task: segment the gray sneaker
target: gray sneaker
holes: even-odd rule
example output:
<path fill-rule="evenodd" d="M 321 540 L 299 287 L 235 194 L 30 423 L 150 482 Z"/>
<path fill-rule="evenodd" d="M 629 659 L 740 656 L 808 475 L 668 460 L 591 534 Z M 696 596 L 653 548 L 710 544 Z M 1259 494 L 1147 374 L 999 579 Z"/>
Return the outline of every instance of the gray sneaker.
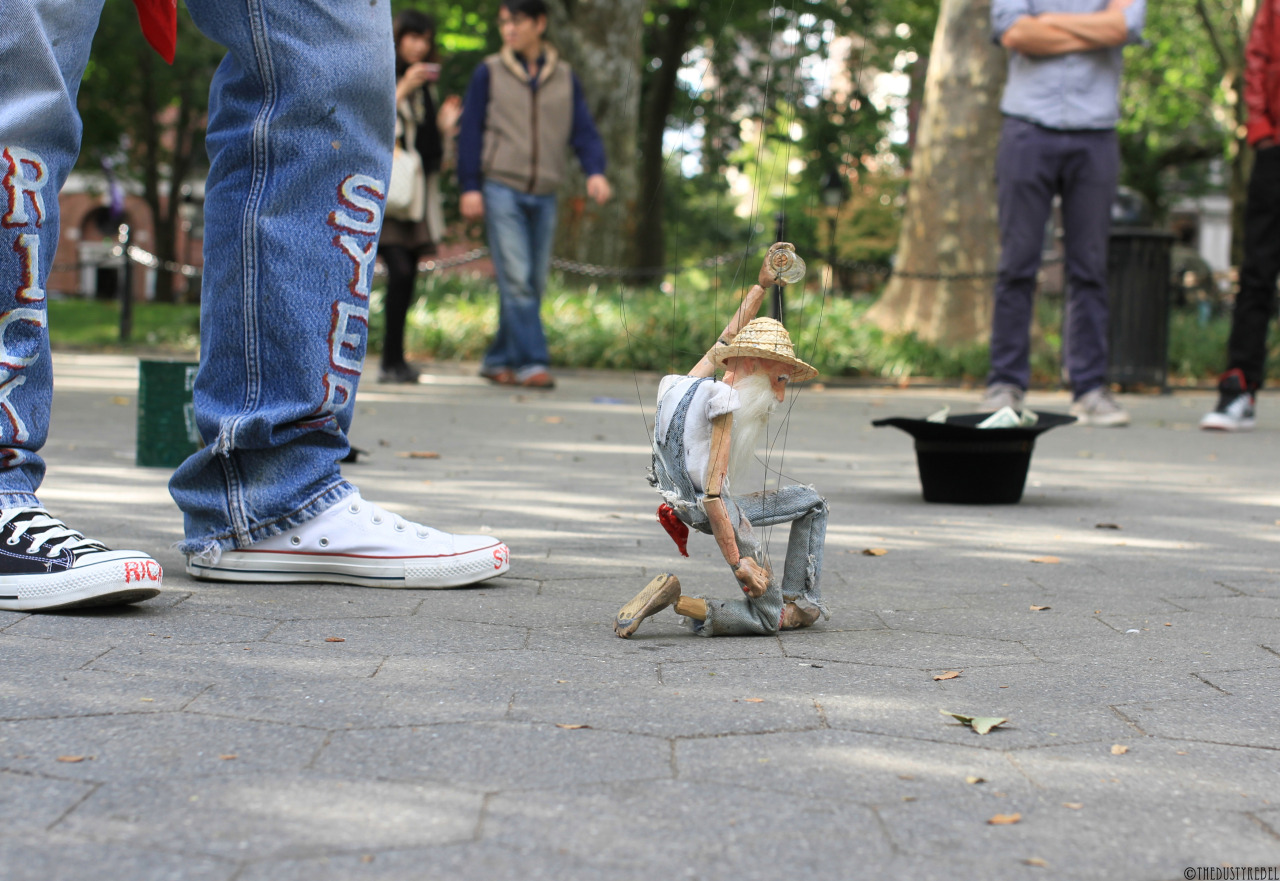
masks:
<path fill-rule="evenodd" d="M 1070 412 L 1077 417 L 1079 424 L 1101 427 L 1122 427 L 1130 424 L 1130 416 L 1113 397 L 1109 389 L 1104 386 L 1100 386 L 1085 393 L 1072 404 Z"/>
<path fill-rule="evenodd" d="M 1017 411 L 1021 411 L 1026 391 L 1015 385 L 1007 383 L 994 383 L 987 386 L 983 398 L 977 407 L 975 412 L 995 412 L 1005 407 L 1009 407 Z"/>

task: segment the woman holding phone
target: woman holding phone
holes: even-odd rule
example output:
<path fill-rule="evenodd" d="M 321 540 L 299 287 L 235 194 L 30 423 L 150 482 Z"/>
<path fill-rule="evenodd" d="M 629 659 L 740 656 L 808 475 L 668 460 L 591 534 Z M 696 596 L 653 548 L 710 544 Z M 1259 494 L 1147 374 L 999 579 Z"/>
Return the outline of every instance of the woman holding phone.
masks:
<path fill-rule="evenodd" d="M 419 372 L 404 360 L 404 334 L 407 312 L 414 296 L 418 262 L 422 256 L 433 254 L 445 228 L 439 182 L 446 139 L 452 137 L 462 103 L 455 95 L 438 104 L 434 90 L 441 71 L 435 38 L 437 22 L 430 16 L 415 10 L 404 10 L 396 16 L 393 29 L 396 59 L 397 145 L 417 152 L 421 159 L 425 188 L 425 215 L 420 221 L 385 218 L 378 249 L 388 272 L 384 309 L 385 326 L 379 383 L 415 383 Z"/>

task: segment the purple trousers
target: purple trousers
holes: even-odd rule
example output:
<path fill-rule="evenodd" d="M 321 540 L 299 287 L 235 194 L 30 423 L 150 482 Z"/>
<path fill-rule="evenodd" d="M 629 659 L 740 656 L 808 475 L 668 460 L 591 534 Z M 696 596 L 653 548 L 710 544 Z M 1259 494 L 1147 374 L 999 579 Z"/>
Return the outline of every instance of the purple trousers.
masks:
<path fill-rule="evenodd" d="M 1063 350 L 1075 398 L 1105 383 L 1108 364 L 1107 332 L 1108 328 L 1107 256 L 1111 207 L 1115 197 L 1119 170 L 1118 140 L 1114 130 L 1064 131 L 1045 128 L 1021 119 L 1005 117 L 996 165 L 1001 253 L 994 293 L 990 354 L 991 370 L 986 384 L 1006 383 L 1027 389 L 1030 377 L 1030 325 L 1037 277 L 1054 196 L 1060 196 L 1064 233 L 1067 300 Z"/>

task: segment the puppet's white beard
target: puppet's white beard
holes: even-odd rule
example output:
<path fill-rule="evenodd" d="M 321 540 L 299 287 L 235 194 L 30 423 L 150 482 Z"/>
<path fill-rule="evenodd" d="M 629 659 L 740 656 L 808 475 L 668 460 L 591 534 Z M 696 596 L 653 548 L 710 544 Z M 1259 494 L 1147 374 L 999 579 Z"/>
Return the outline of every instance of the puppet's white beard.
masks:
<path fill-rule="evenodd" d="M 776 410 L 778 404 L 767 375 L 756 374 L 739 380 L 733 386 L 740 398 L 740 408 L 734 412 L 728 469 L 729 484 L 737 494 L 746 491 L 745 477 L 754 459 L 758 443 L 767 426 L 770 415 Z"/>

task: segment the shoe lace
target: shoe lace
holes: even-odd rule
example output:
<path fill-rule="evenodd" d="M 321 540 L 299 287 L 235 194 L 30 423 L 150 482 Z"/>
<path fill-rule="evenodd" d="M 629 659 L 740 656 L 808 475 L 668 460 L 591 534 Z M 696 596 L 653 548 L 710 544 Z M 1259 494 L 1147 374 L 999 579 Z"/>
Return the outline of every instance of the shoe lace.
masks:
<path fill-rule="evenodd" d="M 421 539 L 430 538 L 434 535 L 442 535 L 442 532 L 431 527 L 408 520 L 372 502 L 356 496 L 349 504 L 348 509 L 353 513 L 360 513 L 367 508 L 370 512 L 370 518 L 375 525 L 389 524 L 398 532 L 403 532 L 412 528 L 416 536 Z"/>
<path fill-rule="evenodd" d="M 5 543 L 12 546 L 20 544 L 24 539 L 31 542 L 25 552 L 33 556 L 46 547 L 45 555 L 50 558 L 56 558 L 69 549 L 75 556 L 87 552 L 108 551 L 107 547 L 99 542 L 88 538 L 78 531 L 73 529 L 41 508 L 14 508 L 0 511 L 0 533 L 6 531 L 10 533 Z"/>

